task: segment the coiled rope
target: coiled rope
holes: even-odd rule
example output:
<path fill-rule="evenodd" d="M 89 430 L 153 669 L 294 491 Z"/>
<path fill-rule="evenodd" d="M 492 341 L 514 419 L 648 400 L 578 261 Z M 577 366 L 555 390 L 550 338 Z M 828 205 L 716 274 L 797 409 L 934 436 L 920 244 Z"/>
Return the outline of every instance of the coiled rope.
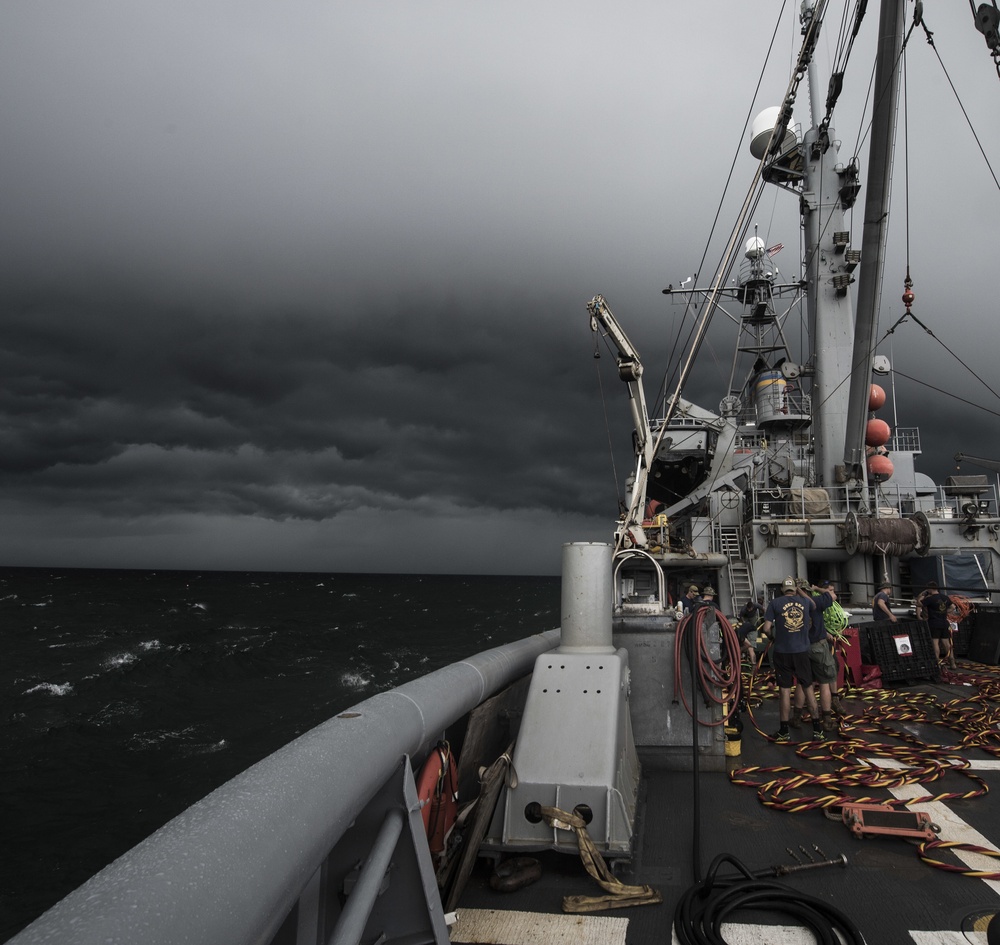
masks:
<path fill-rule="evenodd" d="M 913 519 L 876 519 L 858 518 L 856 522 L 858 531 L 856 554 L 880 554 L 898 556 L 911 552 L 922 543 L 919 524 Z"/>
<path fill-rule="evenodd" d="M 953 594 L 949 594 L 948 596 L 957 612 L 956 622 L 961 622 L 974 610 L 974 606 L 970 600 L 964 596 Z"/>
<path fill-rule="evenodd" d="M 827 743 L 805 742 L 795 748 L 796 755 L 810 762 L 835 763 L 835 770 L 813 771 L 794 766 L 748 766 L 731 771 L 730 780 L 735 784 L 754 788 L 762 805 L 792 813 L 821 809 L 827 813 L 847 803 L 877 804 L 893 810 L 939 801 L 974 799 L 988 794 L 988 784 L 974 772 L 962 753 L 975 747 L 1000 758 L 1000 673 L 993 668 L 967 662 L 960 679 L 975 686 L 976 694 L 943 701 L 933 694 L 885 690 L 847 689 L 839 695 L 862 705 L 860 710 L 841 719 L 840 737 Z M 917 848 L 917 857 L 931 866 L 975 878 L 1000 880 L 1000 873 L 950 864 L 932 855 L 935 851 L 962 850 L 1000 860 L 1000 851 L 965 843 L 936 839 L 922 842 Z M 778 692 L 771 675 L 765 670 L 745 681 L 746 706 L 752 725 L 763 737 L 768 738 L 757 723 L 753 711 Z M 956 775 L 966 782 L 967 790 L 941 791 L 907 799 L 890 798 L 869 792 L 916 784 L 928 785 Z M 932 745 L 912 733 L 915 725 L 935 727 L 958 737 L 956 742 Z M 890 760 L 903 767 L 884 768 L 871 762 L 880 758 Z"/>

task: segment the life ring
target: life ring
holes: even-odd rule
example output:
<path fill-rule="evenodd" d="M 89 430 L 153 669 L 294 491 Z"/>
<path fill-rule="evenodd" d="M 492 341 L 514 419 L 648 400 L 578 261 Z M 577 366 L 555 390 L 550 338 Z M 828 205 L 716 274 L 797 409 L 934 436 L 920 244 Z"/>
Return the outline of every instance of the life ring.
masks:
<path fill-rule="evenodd" d="M 457 782 L 457 759 L 452 752 L 448 741 L 441 741 L 430 754 L 421 769 L 416 784 L 423 822 L 431 854 L 440 856 L 444 851 L 447 840 L 456 820 L 458 809 Z"/>

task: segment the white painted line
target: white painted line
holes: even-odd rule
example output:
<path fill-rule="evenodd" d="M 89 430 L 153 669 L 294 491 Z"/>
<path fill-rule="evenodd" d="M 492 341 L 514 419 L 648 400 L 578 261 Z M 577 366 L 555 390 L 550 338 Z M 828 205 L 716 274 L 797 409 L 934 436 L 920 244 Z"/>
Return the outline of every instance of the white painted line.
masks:
<path fill-rule="evenodd" d="M 722 934 L 727 945 L 760 945 L 765 942 L 769 945 L 815 945 L 816 939 L 810 930 L 800 927 L 776 926 L 725 922 L 722 926 Z M 674 930 L 671 941 L 672 945 L 681 945 Z"/>
<path fill-rule="evenodd" d="M 1000 760 L 994 759 L 986 760 L 970 760 L 970 770 L 979 771 L 1000 771 Z"/>
<path fill-rule="evenodd" d="M 909 931 L 915 945 L 987 945 L 986 933 L 975 931 L 965 934 L 959 932 L 937 931 Z"/>

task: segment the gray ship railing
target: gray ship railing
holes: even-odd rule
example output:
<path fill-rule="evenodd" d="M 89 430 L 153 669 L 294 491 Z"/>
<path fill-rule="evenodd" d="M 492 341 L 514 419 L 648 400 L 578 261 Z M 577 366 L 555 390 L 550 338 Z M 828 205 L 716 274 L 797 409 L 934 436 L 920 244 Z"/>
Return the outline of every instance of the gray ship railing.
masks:
<path fill-rule="evenodd" d="M 890 453 L 904 451 L 916 454 L 921 454 L 920 433 L 918 427 L 896 427 L 887 446 Z"/>
<path fill-rule="evenodd" d="M 798 520 L 811 518 L 824 519 L 859 507 L 859 498 L 851 487 L 840 485 L 820 490 L 781 488 L 762 488 L 753 483 L 748 491 L 751 499 L 750 511 L 754 519 Z M 933 493 L 922 493 L 918 498 L 912 487 L 901 486 L 890 480 L 879 485 L 879 517 L 908 516 L 920 511 L 932 518 L 962 518 L 971 498 L 953 493 L 955 487 L 938 486 Z M 978 491 L 975 500 L 978 515 L 997 515 L 1000 501 L 996 484 L 988 483 Z M 825 491 L 828 497 L 826 504 L 816 502 L 815 493 Z"/>
<path fill-rule="evenodd" d="M 357 945 L 375 908 L 382 908 L 378 921 L 407 930 L 419 926 L 417 940 L 447 942 L 447 932 L 427 849 L 408 756 L 423 757 L 449 726 L 499 690 L 530 672 L 537 657 L 559 644 L 560 631 L 552 630 L 470 657 L 367 700 L 317 726 L 211 793 L 97 874 L 9 941 L 14 945 L 49 942 L 94 945 L 112 943 L 234 945 L 336 942 L 340 945 Z M 375 904 L 388 883 L 392 890 L 380 907 Z M 392 857 L 399 858 L 398 869 L 386 870 Z"/>

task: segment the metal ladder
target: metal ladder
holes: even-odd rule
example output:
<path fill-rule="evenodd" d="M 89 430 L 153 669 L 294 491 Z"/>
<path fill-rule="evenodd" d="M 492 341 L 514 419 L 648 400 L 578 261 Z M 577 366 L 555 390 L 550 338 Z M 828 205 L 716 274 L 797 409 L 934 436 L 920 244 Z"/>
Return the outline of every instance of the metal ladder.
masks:
<path fill-rule="evenodd" d="M 747 557 L 740 527 L 720 527 L 719 532 L 720 551 L 728 557 L 728 574 L 732 604 L 732 613 L 738 614 L 744 605 L 753 598 L 753 580 L 750 563 Z"/>

